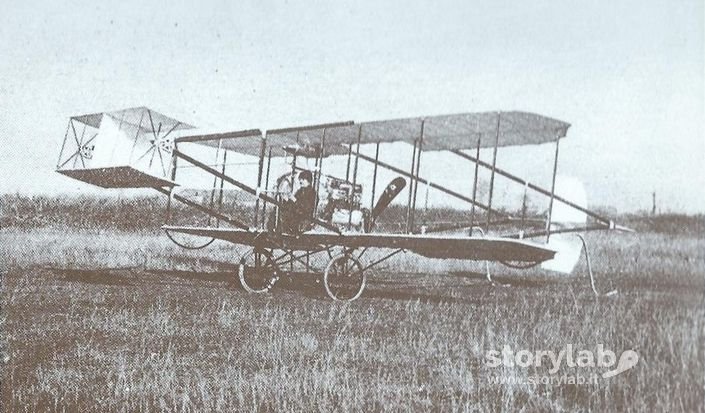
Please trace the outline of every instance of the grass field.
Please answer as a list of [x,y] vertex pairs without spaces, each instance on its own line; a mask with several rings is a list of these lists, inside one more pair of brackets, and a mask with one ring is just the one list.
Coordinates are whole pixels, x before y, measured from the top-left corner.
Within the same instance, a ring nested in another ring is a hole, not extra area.
[[[702,233],[642,232],[637,234],[593,233],[588,238],[600,290],[619,289],[618,296],[597,298],[590,289],[583,261],[574,276],[558,277],[535,269],[521,272],[492,265],[494,276],[511,287],[492,287],[484,281],[481,264],[423,259],[409,254],[395,257],[383,271],[373,274],[362,298],[347,304],[330,301],[312,277],[301,277],[278,284],[269,295],[249,295],[238,288],[233,266],[240,250],[218,241],[206,251],[180,251],[157,231],[76,230],[6,228],[0,231],[0,262],[2,266],[2,370],[1,399],[3,411],[238,411],[271,410],[287,411],[456,410],[462,411],[511,410],[536,411],[702,411],[704,398],[705,244]],[[607,368],[562,366],[555,375],[547,367],[490,367],[485,363],[487,350],[515,349],[560,351],[569,343],[576,349],[595,349],[599,343],[618,354],[632,348],[639,354],[639,364],[620,375],[583,384],[530,382],[533,377],[600,376]]]

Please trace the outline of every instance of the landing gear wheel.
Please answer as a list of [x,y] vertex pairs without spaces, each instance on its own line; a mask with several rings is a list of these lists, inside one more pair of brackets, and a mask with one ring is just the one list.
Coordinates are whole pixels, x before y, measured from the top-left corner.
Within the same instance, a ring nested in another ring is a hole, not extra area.
[[366,277],[361,262],[353,255],[343,253],[332,258],[325,269],[323,280],[325,289],[329,297],[338,301],[352,301],[358,298],[362,293],[366,284]]
[[245,291],[252,293],[263,293],[269,291],[274,285],[278,279],[278,268],[272,257],[271,253],[266,250],[256,248],[245,255],[241,260],[238,270],[240,283]]

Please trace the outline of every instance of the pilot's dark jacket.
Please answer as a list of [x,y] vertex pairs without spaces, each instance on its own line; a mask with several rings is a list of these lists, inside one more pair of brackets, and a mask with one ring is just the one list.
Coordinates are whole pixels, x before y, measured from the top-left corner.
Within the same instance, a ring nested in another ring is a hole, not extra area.
[[299,188],[294,196],[295,201],[284,201],[283,208],[280,212],[280,230],[286,233],[297,234],[305,231],[311,228],[312,224],[312,219],[315,214],[315,209],[316,193],[311,186]]
[[[314,215],[315,202],[316,194],[314,190],[310,185],[306,187],[302,187],[298,189],[294,196],[296,201],[294,206],[297,212],[301,213],[305,213],[307,218],[312,218]],[[302,216],[299,216],[300,221],[306,219]]]

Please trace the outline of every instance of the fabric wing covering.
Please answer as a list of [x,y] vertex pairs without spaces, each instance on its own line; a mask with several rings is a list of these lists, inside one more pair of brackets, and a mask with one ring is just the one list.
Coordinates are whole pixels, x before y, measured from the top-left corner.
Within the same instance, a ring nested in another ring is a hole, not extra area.
[[163,133],[167,132],[172,128],[174,131],[194,128],[194,126],[176,120],[146,107],[135,107],[125,109],[107,112],[102,112],[82,115],[73,117],[71,119],[99,129],[104,115],[112,118],[122,126],[131,126],[138,129],[143,133]]
[[[417,140],[422,139],[423,149],[432,151],[474,149],[480,143],[481,148],[494,147],[496,141],[498,147],[540,144],[555,141],[566,136],[570,124],[565,122],[533,113],[513,111],[511,112],[494,112],[472,113],[409,118],[356,123],[349,122],[338,124],[317,125],[268,131],[265,135],[267,147],[272,149],[272,156],[284,156],[284,146],[324,146],[325,156],[347,154],[349,145],[382,143],[401,142],[412,144]],[[196,142],[210,146],[218,146],[218,140],[222,139],[222,148],[253,156],[259,156],[261,149],[261,136],[259,130],[244,131],[210,135],[191,136],[179,138],[177,142]]]

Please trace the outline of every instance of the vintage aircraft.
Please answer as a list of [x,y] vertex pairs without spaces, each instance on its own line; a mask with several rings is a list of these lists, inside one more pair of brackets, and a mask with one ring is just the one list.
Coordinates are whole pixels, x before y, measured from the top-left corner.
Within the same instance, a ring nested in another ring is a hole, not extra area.
[[[546,268],[571,272],[585,244],[569,248],[564,235],[594,230],[624,229],[609,219],[585,208],[585,200],[568,200],[556,191],[559,140],[567,135],[568,123],[531,113],[513,111],[456,114],[356,123],[351,121],[272,130],[255,129],[221,133],[188,133],[194,127],[144,107],[70,117],[57,165],[58,173],[104,188],[152,188],[169,197],[165,230],[171,240],[186,248],[201,248],[218,239],[250,247],[240,261],[238,276],[244,289],[250,292],[267,292],[284,273],[299,270],[321,274],[326,293],[335,300],[354,300],[364,292],[367,271],[405,250],[427,257],[498,262],[514,268],[529,268],[542,263]],[[542,188],[496,166],[500,147],[555,144],[550,189]],[[468,179],[468,195],[420,175],[423,153],[439,152],[474,163],[474,176]],[[427,210],[429,190],[468,205],[469,220],[431,225],[418,219],[424,212],[418,201],[424,190]],[[499,176],[523,188],[522,207],[517,217],[493,206],[495,178]],[[296,185],[296,176],[303,170],[311,170],[316,197],[314,211],[303,211],[284,199]],[[171,222],[175,200],[210,218],[206,225],[175,225]],[[380,149],[394,144],[397,161],[399,142],[411,149],[409,170],[380,160]],[[189,194],[181,189],[196,171],[206,176],[212,185],[209,196]],[[527,192],[544,196],[548,204],[543,218],[526,215]],[[393,225],[383,219],[388,206],[406,188],[406,197],[393,208],[404,213]],[[324,174],[325,159],[345,160],[345,175]],[[371,182],[361,182],[358,172],[360,161],[369,162],[374,167]],[[378,191],[378,171],[384,169],[398,176],[384,189]],[[228,171],[234,157],[251,159],[256,169],[242,167]],[[207,242],[196,246],[177,239],[176,234],[209,238]],[[489,173],[489,181],[483,201],[479,198],[481,168]],[[558,208],[574,210],[571,226],[557,219]],[[223,201],[227,187],[238,193],[240,201],[229,204]],[[368,249],[382,249],[386,252],[364,264],[363,259]],[[285,173],[274,179],[276,159],[286,165]],[[480,149],[492,150],[491,161],[480,160]],[[363,207],[363,184],[368,185],[369,208]],[[362,145],[374,146],[374,157],[361,151]],[[315,266],[313,257],[324,257],[325,268]],[[249,179],[234,176],[248,170]],[[488,267],[487,278],[492,282]]]

